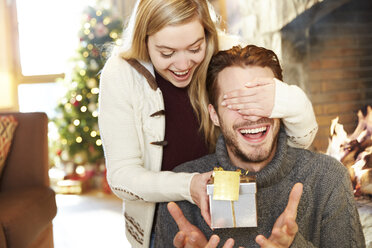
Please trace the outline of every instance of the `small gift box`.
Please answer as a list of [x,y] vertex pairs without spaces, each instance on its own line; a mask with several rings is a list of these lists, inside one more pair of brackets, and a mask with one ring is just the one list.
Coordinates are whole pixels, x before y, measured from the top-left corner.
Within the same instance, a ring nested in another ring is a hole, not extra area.
[[214,171],[212,179],[207,183],[207,193],[209,197],[211,220],[211,228],[224,228],[247,227],[257,227],[256,194],[256,186],[255,177],[243,175],[241,175],[240,171],[225,171],[218,169]]

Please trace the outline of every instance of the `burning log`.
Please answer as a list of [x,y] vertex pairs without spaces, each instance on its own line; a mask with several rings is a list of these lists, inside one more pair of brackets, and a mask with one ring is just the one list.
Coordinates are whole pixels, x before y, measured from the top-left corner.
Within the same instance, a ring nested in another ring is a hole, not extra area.
[[357,138],[365,132],[370,134],[368,135],[370,136],[372,132],[372,110],[371,106],[368,106],[367,109],[365,117],[360,109],[357,114],[358,118],[358,123],[357,127],[353,133],[354,134],[350,135],[350,139],[354,140],[355,139],[359,139]]
[[372,190],[372,169],[367,169],[363,174],[360,179],[360,185],[361,193],[370,194],[371,194]]
[[348,135],[344,130],[343,125],[338,123],[338,117],[333,120],[330,130],[330,134],[329,145],[327,149],[327,154],[334,157],[344,164],[349,171],[351,180],[355,189],[355,194],[372,194],[372,108],[368,106],[365,116],[360,109],[358,112],[358,125],[352,134]]

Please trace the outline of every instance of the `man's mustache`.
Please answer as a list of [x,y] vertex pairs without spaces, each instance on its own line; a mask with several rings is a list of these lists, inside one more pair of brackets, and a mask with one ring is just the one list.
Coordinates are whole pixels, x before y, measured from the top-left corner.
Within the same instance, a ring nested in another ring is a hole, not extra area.
[[233,125],[233,129],[238,129],[244,127],[256,125],[263,124],[268,124],[272,125],[274,122],[274,120],[270,118],[265,117],[263,118],[262,118],[257,121],[252,121],[246,120],[239,123],[237,123]]

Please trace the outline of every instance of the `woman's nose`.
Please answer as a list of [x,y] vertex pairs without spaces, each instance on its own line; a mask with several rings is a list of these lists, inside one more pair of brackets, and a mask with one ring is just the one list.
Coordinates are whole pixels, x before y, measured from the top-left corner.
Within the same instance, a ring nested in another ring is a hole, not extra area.
[[189,57],[183,54],[180,54],[176,59],[175,63],[175,67],[179,70],[185,70],[189,69],[190,65],[190,59],[188,58]]

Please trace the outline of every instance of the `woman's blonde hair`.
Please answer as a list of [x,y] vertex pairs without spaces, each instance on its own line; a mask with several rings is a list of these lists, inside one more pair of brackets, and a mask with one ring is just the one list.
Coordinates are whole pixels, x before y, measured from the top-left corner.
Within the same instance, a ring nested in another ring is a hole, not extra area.
[[211,152],[214,148],[217,134],[214,126],[209,117],[208,106],[208,97],[206,89],[206,76],[208,65],[213,55],[218,52],[218,40],[216,27],[209,12],[209,6],[206,0],[140,0],[136,6],[131,20],[127,26],[133,30],[126,30],[125,34],[129,35],[130,40],[127,40],[126,49],[120,54],[124,59],[128,59],[132,58],[148,62],[151,60],[147,49],[147,40],[148,36],[152,35],[159,31],[167,25],[179,25],[192,21],[195,17],[199,19],[204,28],[206,39],[206,51],[205,58],[195,71],[191,82],[188,91],[191,103],[200,123],[200,130],[204,135]]

